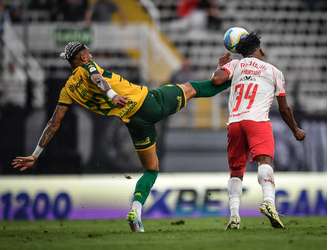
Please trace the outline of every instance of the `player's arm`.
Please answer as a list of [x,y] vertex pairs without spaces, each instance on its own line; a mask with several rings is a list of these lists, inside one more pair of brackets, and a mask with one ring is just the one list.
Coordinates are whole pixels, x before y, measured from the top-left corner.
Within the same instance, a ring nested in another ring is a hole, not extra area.
[[127,103],[127,99],[124,97],[119,95],[112,89],[110,85],[98,71],[96,66],[94,63],[90,62],[89,64],[85,65],[85,67],[90,75],[90,78],[92,82],[96,85],[111,99],[114,104],[122,107],[123,106]]
[[295,138],[300,141],[304,140],[305,136],[305,132],[300,128],[298,126],[293,114],[292,110],[288,105],[287,101],[286,96],[276,96],[279,107],[279,111],[281,116],[284,121],[292,131]]
[[15,158],[12,162],[12,166],[15,168],[19,168],[22,171],[33,167],[42,151],[46,147],[58,130],[65,115],[69,108],[69,106],[67,105],[58,104],[56,107],[54,112],[51,118],[48,122],[40,138],[37,146],[32,154],[32,155],[24,157],[20,156]]
[[127,103],[127,101],[126,97],[118,95],[111,87],[103,77],[102,75],[98,73],[95,73],[91,75],[91,81],[99,87],[102,91],[106,93],[107,96],[111,99],[114,104],[122,107],[123,106]]
[[231,80],[231,76],[230,72],[226,66],[230,63],[232,59],[230,58],[231,54],[229,53],[227,53],[225,54],[219,58],[219,61],[218,66],[216,70],[213,74],[211,79],[213,84],[215,85],[219,85],[223,84],[229,80]]

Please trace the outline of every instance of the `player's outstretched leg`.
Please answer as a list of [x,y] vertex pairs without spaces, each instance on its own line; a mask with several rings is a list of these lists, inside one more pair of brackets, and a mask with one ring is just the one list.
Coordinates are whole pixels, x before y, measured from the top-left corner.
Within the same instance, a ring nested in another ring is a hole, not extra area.
[[193,95],[194,98],[207,97],[211,97],[223,91],[231,86],[231,80],[230,80],[226,82],[221,85],[214,85],[211,80],[206,80],[202,81],[191,81],[190,83],[193,88],[195,91],[195,95]]
[[285,228],[284,225],[280,219],[277,211],[275,205],[275,185],[274,180],[273,171],[272,167],[268,164],[261,164],[258,168],[258,181],[262,188],[263,194],[263,201],[260,206],[259,208],[260,212],[266,216],[270,221],[272,227],[277,228]]
[[240,203],[240,199],[242,192],[242,181],[240,178],[236,177],[231,177],[228,182],[228,188],[229,202],[230,214],[230,218],[226,227],[226,230],[235,229],[239,229],[240,227],[240,218],[239,211]]

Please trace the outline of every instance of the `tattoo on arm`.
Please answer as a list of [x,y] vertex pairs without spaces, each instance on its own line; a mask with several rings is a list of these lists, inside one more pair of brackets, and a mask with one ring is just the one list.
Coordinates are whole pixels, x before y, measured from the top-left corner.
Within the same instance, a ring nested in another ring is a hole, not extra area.
[[60,105],[57,105],[52,117],[51,118],[47,124],[39,140],[38,145],[43,148],[46,147],[53,137],[58,129],[59,129],[61,122],[66,113],[69,108],[68,106],[58,104]]
[[91,79],[93,83],[97,85],[102,91],[107,92],[110,88],[110,86],[103,77],[99,74],[93,74],[92,76],[91,74]]
[[58,128],[52,125],[49,121],[46,127],[43,132],[38,144],[39,144],[39,146],[43,148],[46,147],[51,140],[54,135],[58,129]]

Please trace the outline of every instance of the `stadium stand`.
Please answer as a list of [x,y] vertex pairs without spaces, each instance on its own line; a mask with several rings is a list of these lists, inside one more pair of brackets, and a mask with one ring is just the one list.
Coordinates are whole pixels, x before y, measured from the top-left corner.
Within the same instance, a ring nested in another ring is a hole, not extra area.
[[[40,70],[39,74],[29,73],[33,76],[41,75],[44,90],[40,79],[36,79],[34,86],[38,86],[39,93],[35,93],[49,117],[56,102],[59,89],[64,82],[70,70],[68,64],[58,58],[58,52],[62,47],[60,33],[60,28],[72,27],[85,37],[90,35],[83,27],[90,25],[92,35],[100,35],[101,39],[91,46],[94,55],[102,66],[117,72],[134,82],[156,86],[161,83],[170,81],[169,76],[160,82],[147,77],[147,71],[157,75],[165,70],[157,65],[162,60],[156,60],[158,53],[167,54],[152,41],[161,41],[161,46],[167,46],[175,59],[173,70],[185,57],[191,64],[192,78],[195,80],[208,79],[215,68],[219,57],[225,52],[222,39],[225,30],[233,26],[242,26],[249,30],[261,30],[263,46],[268,56],[268,60],[284,72],[287,84],[288,98],[295,111],[303,117],[319,117],[309,128],[321,127],[312,132],[320,137],[325,134],[326,123],[322,121],[326,114],[326,43],[326,2],[322,1],[282,0],[268,1],[258,0],[230,1],[214,0],[219,8],[217,19],[221,20],[216,30],[208,25],[205,10],[196,8],[196,15],[186,18],[178,16],[177,9],[180,1],[174,0],[127,0],[123,1],[112,1],[128,14],[124,24],[117,24],[117,15],[113,14],[113,20],[106,23],[88,23],[84,21],[66,23],[56,14],[58,5],[52,8],[47,5],[23,6],[9,6],[9,15],[13,23],[13,30],[17,40],[26,45],[21,55],[23,62],[25,50],[29,50],[31,61],[36,60],[42,68],[37,66],[35,70]],[[224,94],[208,99],[198,99],[190,102],[188,109],[168,121],[170,129],[165,139],[167,151],[162,162],[163,170],[176,171],[226,170],[226,144],[224,128],[227,114],[227,90]],[[108,171],[107,162],[112,162],[110,156],[102,162],[96,157],[101,167],[91,170],[89,155],[94,154],[89,150],[97,125],[91,135],[84,132],[94,119],[79,111],[74,113],[68,127],[58,136],[57,145],[53,144],[44,162],[59,162],[70,167],[75,163],[90,167],[84,171]],[[30,116],[28,124],[25,152],[32,150],[41,128],[35,125],[36,121],[43,124],[46,118]],[[326,166],[326,153],[317,156],[316,150],[311,153],[311,157],[319,162],[312,161],[303,166],[303,170],[321,170],[322,166]],[[61,159],[56,158],[55,148],[67,149],[61,146],[68,135],[72,137],[72,145],[65,146],[73,149]],[[126,45],[135,39],[139,31],[139,40],[147,49],[128,49]],[[105,142],[112,141],[111,127],[118,128],[117,124],[98,123],[109,131]],[[104,145],[102,155],[113,155],[117,158],[122,152],[112,151],[109,145]],[[130,140],[127,138],[121,143],[126,153],[131,151]],[[153,55],[152,61],[140,61],[141,57],[150,51]],[[108,41],[114,32],[122,33],[122,37]],[[299,162],[304,162],[302,155],[311,150],[302,150],[299,154]],[[141,23],[146,26],[145,33],[140,32],[137,26]],[[189,132],[196,128],[205,130],[199,130],[191,137]],[[122,171],[122,166],[126,165],[126,158],[122,157],[124,164],[114,171]],[[81,143],[81,136],[91,139],[86,143]],[[16,47],[8,39],[7,46]],[[32,39],[27,43],[26,34]],[[326,142],[319,145],[326,149]],[[24,7],[24,16],[18,16],[22,11]],[[154,46],[149,50],[149,41]],[[79,131],[75,131],[77,126],[82,126]],[[131,169],[136,170],[134,162]],[[44,2],[35,0],[30,3]],[[24,63],[20,71],[24,72]],[[149,66],[145,74],[145,65]],[[110,166],[112,172],[114,167]]]
[[224,53],[222,38],[225,30],[232,26],[241,26],[251,30],[259,30],[262,35],[262,39],[269,61],[281,69],[285,74],[288,89],[292,102],[300,105],[293,107],[308,112],[325,113],[326,101],[326,5],[324,1],[319,1],[314,10],[309,9],[305,2],[300,0],[282,1],[270,1],[254,0],[239,1],[235,0],[227,1],[217,1],[221,9],[222,29],[218,32],[207,30],[201,30],[195,32],[186,28],[181,33],[181,29],[175,29],[173,23],[178,21],[177,8],[179,1],[171,0],[153,0],[160,11],[161,30],[168,35],[183,55],[189,58],[196,75],[200,79],[208,78],[215,67],[218,56]]

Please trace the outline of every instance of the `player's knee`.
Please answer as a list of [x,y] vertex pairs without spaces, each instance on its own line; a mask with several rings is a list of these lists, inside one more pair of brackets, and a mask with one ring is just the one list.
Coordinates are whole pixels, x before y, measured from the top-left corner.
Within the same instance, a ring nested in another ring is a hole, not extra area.
[[143,163],[143,167],[147,170],[155,171],[159,171],[159,161],[157,157],[152,157],[150,158],[149,158],[145,161],[141,162]]
[[230,165],[230,177],[233,178],[235,177],[240,179],[243,180],[244,172],[245,172],[245,168],[246,166],[241,164],[241,165],[239,164],[237,165]]
[[272,157],[267,155],[259,155],[254,158],[254,159],[258,164],[259,165],[265,164],[272,165]]
[[242,193],[242,179],[241,181],[240,177],[231,177],[228,181],[228,192],[230,197],[239,197]]
[[157,161],[151,161],[144,165],[144,168],[147,170],[155,171],[159,171],[159,162]]
[[272,182],[270,183],[274,184],[274,178],[273,174],[274,172],[272,167],[268,164],[260,164],[258,168],[258,180],[259,184],[262,184],[264,182]]

